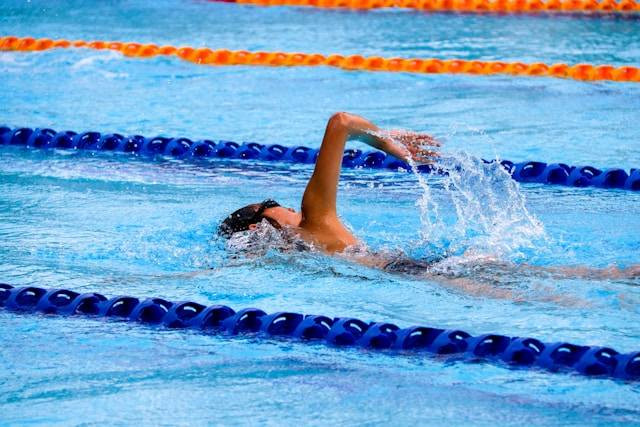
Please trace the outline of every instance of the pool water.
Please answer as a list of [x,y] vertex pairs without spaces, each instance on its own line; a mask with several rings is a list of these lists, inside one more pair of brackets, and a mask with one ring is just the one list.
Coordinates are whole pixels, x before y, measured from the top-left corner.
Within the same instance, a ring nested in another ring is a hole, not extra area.
[[[637,263],[640,246],[640,194],[634,192],[515,184],[474,157],[590,164],[599,167],[638,167],[640,88],[633,84],[576,82],[555,79],[360,73],[321,68],[198,67],[173,58],[129,59],[112,52],[57,50],[39,53],[0,53],[0,120],[6,125],[206,138],[317,146],[330,113],[344,109],[369,117],[381,126],[431,132],[445,141],[446,153],[468,166],[467,172],[447,177],[425,177],[427,188],[412,174],[354,170],[343,171],[338,207],[345,222],[374,250],[401,251],[418,258],[443,249],[459,254],[468,249],[497,254],[505,263],[545,266],[625,267]],[[231,257],[214,233],[220,220],[237,207],[269,197],[296,208],[311,170],[308,166],[264,163],[152,161],[129,156],[2,147],[0,151],[0,281],[17,285],[36,285],[115,295],[152,296],[274,311],[284,310],[440,327],[613,347],[622,352],[640,349],[639,278],[562,279],[545,274],[455,264],[457,275],[478,282],[477,288],[463,289],[427,277],[394,275],[311,253],[294,254],[271,251],[257,258]],[[399,357],[362,350],[342,350],[281,340],[203,335],[108,321],[0,312],[0,396],[2,424],[299,424],[564,424],[640,424],[640,389],[637,384],[416,355]],[[291,8],[263,8],[194,1],[121,2],[89,5],[84,2],[5,1],[0,9],[1,34],[54,38],[119,40],[217,48],[493,59],[549,62],[639,64],[640,36],[635,19],[434,14],[384,10],[362,13]]]

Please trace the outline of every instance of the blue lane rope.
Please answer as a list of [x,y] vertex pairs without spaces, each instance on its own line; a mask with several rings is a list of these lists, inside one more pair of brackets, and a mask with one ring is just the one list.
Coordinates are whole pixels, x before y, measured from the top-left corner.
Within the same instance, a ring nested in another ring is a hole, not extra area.
[[461,330],[446,330],[421,326],[401,328],[391,323],[375,322],[368,323],[354,318],[331,318],[320,315],[306,315],[290,312],[279,312],[268,314],[258,308],[248,308],[237,311],[223,305],[206,306],[190,301],[171,302],[161,298],[140,299],[129,296],[120,296],[109,299],[98,293],[80,293],[64,289],[46,289],[35,287],[16,287],[0,283],[0,306],[10,311],[66,315],[82,315],[111,318],[177,329],[187,329],[231,335],[251,333],[261,337],[286,337],[303,342],[321,342],[329,346],[342,347],[357,347],[380,351],[390,355],[426,353],[461,357],[473,361],[486,361],[524,368],[541,368],[554,372],[573,372],[589,376],[610,377],[631,381],[640,379],[640,351],[621,354],[608,347],[578,345],[565,342],[544,343],[534,338],[512,337],[496,334],[473,336]]
[[[36,148],[75,149],[124,152],[150,156],[161,155],[182,159],[214,158],[269,161],[282,161],[307,164],[314,164],[318,154],[318,150],[303,146],[287,147],[279,144],[265,145],[253,142],[238,143],[231,141],[193,140],[186,138],[127,136],[115,133],[105,134],[90,132],[56,131],[48,128],[41,129],[0,127],[0,144],[25,146]],[[561,163],[548,164],[543,162],[531,161],[516,163],[504,159],[501,164],[511,175],[514,180],[525,183],[537,183],[584,187],[593,186],[601,188],[620,189],[640,191],[640,169],[632,169],[628,172],[621,168],[600,169],[590,166],[571,166]],[[411,171],[410,166],[405,162],[379,151],[363,151],[356,149],[346,149],[343,158],[343,168],[361,168]],[[420,172],[431,173],[439,171],[427,165],[417,167]]]

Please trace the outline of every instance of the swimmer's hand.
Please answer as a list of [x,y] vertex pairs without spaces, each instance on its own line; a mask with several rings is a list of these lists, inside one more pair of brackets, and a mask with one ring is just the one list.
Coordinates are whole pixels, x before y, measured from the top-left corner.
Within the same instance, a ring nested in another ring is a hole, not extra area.
[[385,152],[402,160],[422,164],[434,163],[435,158],[439,156],[437,148],[441,146],[440,142],[430,135],[403,130],[382,130],[365,118],[349,113],[337,113],[331,118],[342,125],[347,131],[349,139],[357,139],[369,145]]
[[429,164],[434,162],[435,158],[439,156],[438,151],[433,147],[437,148],[441,146],[440,142],[430,135],[403,130],[388,130],[379,132],[381,138],[385,141],[387,145],[384,149],[387,153],[391,154],[400,159],[407,161],[411,160],[416,163],[425,164]]

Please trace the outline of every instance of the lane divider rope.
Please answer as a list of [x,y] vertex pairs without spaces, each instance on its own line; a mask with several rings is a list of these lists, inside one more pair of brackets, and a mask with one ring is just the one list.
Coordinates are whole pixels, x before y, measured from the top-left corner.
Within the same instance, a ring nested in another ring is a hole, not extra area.
[[[59,132],[46,128],[10,128],[0,126],[0,145],[10,145],[44,149],[67,149],[78,150],[111,151],[151,156],[165,156],[190,161],[201,159],[228,159],[289,162],[307,164],[315,163],[319,150],[303,146],[288,147],[278,144],[265,145],[254,142],[237,143],[232,141],[192,140],[184,137],[174,138],[161,136],[145,137],[139,135],[127,136],[115,133],[83,132],[63,131]],[[593,186],[601,188],[640,191],[640,169],[632,169],[628,172],[619,168],[612,168],[601,170],[592,166],[571,166],[561,163],[548,164],[544,162],[530,161],[516,163],[502,159],[501,164],[517,182],[549,184],[583,187]],[[405,162],[378,150],[366,151],[355,149],[347,149],[344,153],[342,165],[347,168],[384,169],[396,171],[411,171],[411,167]],[[418,171],[424,173],[443,173],[443,171],[428,165],[419,165]],[[496,161],[483,160],[487,163]]]
[[29,37],[0,36],[0,51],[25,51],[30,52],[61,48],[82,48],[117,51],[129,57],[148,58],[160,55],[173,56],[196,64],[216,66],[260,66],[283,67],[306,66],[326,66],[349,70],[357,70],[430,74],[504,75],[550,77],[589,81],[640,82],[640,68],[633,66],[622,66],[583,64],[570,65],[562,63],[553,64],[453,59],[417,58],[385,58],[378,56],[346,55],[332,54],[273,52],[251,51],[186,47],[162,46],[151,44],[97,41],[37,39]]
[[385,8],[401,8],[432,12],[496,13],[507,14],[525,13],[529,14],[546,13],[581,13],[593,15],[612,14],[632,14],[640,12],[640,3],[634,0],[540,0],[209,0],[213,2],[227,2],[260,6],[298,6],[328,9],[335,8],[343,9],[362,10]]
[[425,353],[462,358],[473,361],[487,361],[516,367],[545,369],[554,372],[560,371],[577,373],[589,376],[610,377],[626,380],[640,380],[640,351],[622,354],[609,347],[577,345],[565,342],[546,343],[534,338],[487,334],[475,336],[461,330],[414,326],[402,328],[387,322],[365,322],[359,319],[346,317],[335,318],[319,315],[305,315],[293,312],[278,312],[269,314],[257,308],[247,308],[237,311],[223,305],[207,306],[189,301],[171,302],[161,298],[140,299],[129,296],[120,296],[109,299],[98,293],[80,293],[64,289],[45,289],[37,287],[16,287],[0,283],[0,306],[10,311],[65,315],[70,316],[79,315],[107,317],[176,329],[188,329],[229,335],[250,334],[265,338],[276,337],[293,339],[302,342],[321,343],[336,347],[357,347],[386,352],[388,355]]

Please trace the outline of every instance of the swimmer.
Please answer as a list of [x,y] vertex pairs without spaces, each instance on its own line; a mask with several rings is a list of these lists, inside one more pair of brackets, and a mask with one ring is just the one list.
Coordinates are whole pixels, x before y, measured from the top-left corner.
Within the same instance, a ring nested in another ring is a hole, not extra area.
[[[431,266],[442,259],[426,260],[414,260],[403,257],[384,255],[366,250],[366,246],[356,238],[340,220],[336,205],[337,191],[345,146],[348,140],[358,140],[402,160],[422,164],[433,163],[439,155],[440,142],[430,135],[403,131],[383,131],[365,118],[350,113],[340,112],[332,115],[328,122],[313,173],[303,194],[300,211],[284,207],[270,199],[243,207],[229,215],[219,226],[218,234],[228,239],[235,234],[257,229],[264,220],[283,235],[295,236],[299,245],[301,240],[313,248],[330,255],[338,255],[367,266],[382,269],[387,272],[400,274],[421,275],[447,286],[461,289],[470,294],[517,300],[522,297],[505,289],[472,281],[466,277],[448,277],[444,274],[430,273]],[[567,267],[537,267],[523,264],[509,267],[514,271],[531,271],[570,278],[634,278],[640,276],[640,267],[636,266],[626,269],[595,269]],[[507,267],[504,263],[489,257],[474,257],[474,263]]]
[[[284,207],[271,199],[246,206],[234,212],[223,221],[219,228],[219,235],[229,238],[235,233],[256,229],[261,221],[265,220],[278,230],[287,230],[314,247],[328,254],[342,254],[354,248],[362,247],[361,243],[340,220],[336,207],[337,191],[345,146],[348,140],[358,140],[402,160],[425,164],[430,163],[438,156],[437,148],[441,145],[431,135],[401,131],[382,131],[374,124],[362,117],[350,113],[340,112],[332,115],[328,122],[313,173],[304,191],[300,211]],[[371,266],[393,269],[397,266],[400,270],[407,268],[406,261],[376,259],[376,257],[359,257],[358,261]]]

